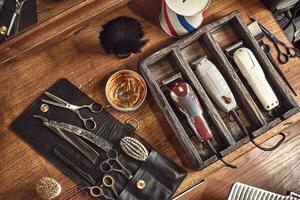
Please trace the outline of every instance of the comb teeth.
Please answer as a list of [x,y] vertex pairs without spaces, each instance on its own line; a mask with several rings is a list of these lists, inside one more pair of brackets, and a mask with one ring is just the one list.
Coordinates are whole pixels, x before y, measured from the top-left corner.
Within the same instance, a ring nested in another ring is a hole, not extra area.
[[253,37],[257,38],[258,37],[262,37],[262,35],[264,35],[260,27],[259,26],[258,22],[256,21],[253,22],[247,26],[248,30],[249,30]]
[[239,183],[238,182],[234,184],[229,195],[228,200],[296,200],[298,199],[291,196],[285,196],[274,193],[264,190],[250,186],[245,184]]

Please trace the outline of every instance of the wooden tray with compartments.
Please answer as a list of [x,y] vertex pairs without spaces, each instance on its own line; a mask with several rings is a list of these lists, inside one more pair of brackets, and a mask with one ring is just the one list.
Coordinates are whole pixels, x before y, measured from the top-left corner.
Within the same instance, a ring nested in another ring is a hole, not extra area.
[[[191,163],[194,168],[203,168],[217,161],[217,157],[213,155],[199,142],[184,118],[174,107],[170,100],[169,93],[165,88],[162,81],[179,72],[182,74],[184,81],[188,82],[193,88],[199,99],[204,109],[205,116],[214,135],[213,142],[214,147],[224,156],[229,154],[249,141],[249,137],[241,132],[235,121],[231,121],[229,117],[217,107],[208,95],[193,71],[192,62],[201,57],[205,56],[215,64],[228,83],[237,101],[238,107],[237,112],[248,132],[257,137],[276,125],[299,112],[299,108],[296,102],[257,42],[251,35],[247,28],[242,21],[239,12],[235,12],[201,28],[195,32],[182,39],[151,55],[140,62],[140,70],[146,81],[150,89],[152,94],[160,108],[173,130]],[[270,117],[266,111],[265,111],[245,79],[230,58],[223,52],[227,47],[241,40],[245,47],[249,48],[254,54],[263,69],[267,79],[274,91],[280,103],[278,110],[274,116]]]

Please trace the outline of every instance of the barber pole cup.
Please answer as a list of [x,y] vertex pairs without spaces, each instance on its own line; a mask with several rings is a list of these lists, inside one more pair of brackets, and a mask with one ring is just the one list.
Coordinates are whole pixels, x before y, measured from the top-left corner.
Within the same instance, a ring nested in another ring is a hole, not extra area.
[[210,3],[210,0],[162,0],[162,9],[159,18],[162,29],[172,37],[179,37],[189,33],[194,32],[198,28],[199,28],[203,20],[203,12],[206,10]]

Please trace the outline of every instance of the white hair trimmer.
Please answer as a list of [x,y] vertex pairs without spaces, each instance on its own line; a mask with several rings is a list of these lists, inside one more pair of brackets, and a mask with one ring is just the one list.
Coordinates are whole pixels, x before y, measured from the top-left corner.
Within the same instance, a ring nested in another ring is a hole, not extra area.
[[266,79],[265,75],[259,63],[254,55],[250,49],[243,47],[238,49],[234,52],[234,53],[233,57],[236,64],[240,70],[242,74],[246,79],[248,83],[263,106],[267,111],[271,110],[279,105],[279,102],[273,90]]

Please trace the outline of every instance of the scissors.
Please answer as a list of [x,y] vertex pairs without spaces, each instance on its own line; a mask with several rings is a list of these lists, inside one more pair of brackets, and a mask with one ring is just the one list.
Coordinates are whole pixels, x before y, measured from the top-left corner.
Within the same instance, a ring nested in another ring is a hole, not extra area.
[[[100,164],[100,170],[104,173],[108,173],[113,171],[121,173],[125,176],[128,180],[132,178],[132,174],[127,170],[125,166],[123,166],[121,162],[118,159],[118,154],[116,150],[114,149],[109,149],[111,150],[107,151],[107,155],[108,159],[107,159]],[[113,166],[113,162],[116,162],[119,166],[121,168],[117,168]]]
[[[282,64],[286,64],[289,60],[290,57],[294,58],[295,57],[299,57],[300,55],[300,53],[298,49],[294,47],[290,47],[286,45],[286,44],[281,41],[274,35],[269,31],[262,25],[259,23],[258,23],[263,33],[272,41],[275,46],[276,49],[278,53],[278,61]],[[281,50],[283,49],[281,48],[285,49],[285,52]]]
[[20,15],[24,4],[27,0],[15,0],[16,2],[16,8],[12,18],[6,35],[9,36],[11,35],[11,32],[14,27],[14,32],[15,34],[19,32],[20,19]]
[[86,193],[84,193],[87,189],[89,192],[89,193],[91,196],[96,198],[103,197],[108,200],[115,200],[115,199],[104,194],[103,189],[99,186],[95,185],[97,186],[87,187],[83,187],[79,185],[78,184],[75,188],[75,195],[79,197],[83,197],[86,196]]
[[95,130],[97,126],[96,122],[95,121],[92,117],[86,118],[83,117],[81,113],[80,115],[80,109],[86,108],[90,110],[93,113],[100,113],[103,109],[103,107],[99,104],[95,102],[88,105],[85,105],[79,106],[71,104],[52,94],[48,92],[45,92],[45,95],[55,101],[53,101],[42,99],[42,102],[48,103],[48,104],[63,108],[68,109],[76,113],[78,116],[83,122],[85,126],[88,130]]
[[118,195],[115,189],[114,184],[115,184],[114,179],[112,176],[106,175],[105,175],[102,180],[102,186],[106,187],[112,190],[113,193],[115,197],[118,197]]

